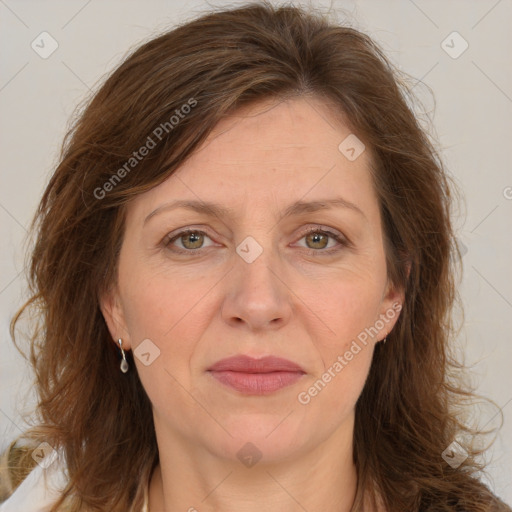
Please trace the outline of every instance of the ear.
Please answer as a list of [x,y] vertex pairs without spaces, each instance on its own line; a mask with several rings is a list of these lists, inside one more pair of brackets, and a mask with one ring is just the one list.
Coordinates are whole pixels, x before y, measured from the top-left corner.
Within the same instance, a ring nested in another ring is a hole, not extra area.
[[99,301],[100,307],[102,313],[110,333],[117,346],[117,341],[120,337],[123,342],[123,349],[128,350],[131,348],[131,341],[126,324],[125,317],[118,291],[116,287],[113,287],[102,294]]
[[381,307],[379,313],[379,318],[376,322],[380,331],[378,335],[377,339],[381,341],[391,332],[399,317],[405,300],[405,292],[403,288],[395,286],[388,280],[384,294],[381,303]]

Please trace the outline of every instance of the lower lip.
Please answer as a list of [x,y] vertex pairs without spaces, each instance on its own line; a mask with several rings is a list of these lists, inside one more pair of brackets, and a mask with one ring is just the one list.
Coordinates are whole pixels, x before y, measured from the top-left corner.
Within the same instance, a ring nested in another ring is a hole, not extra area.
[[304,374],[300,372],[294,372],[282,371],[266,373],[248,373],[229,371],[209,371],[213,376],[222,383],[242,393],[252,395],[262,395],[271,393],[291,385],[298,381]]

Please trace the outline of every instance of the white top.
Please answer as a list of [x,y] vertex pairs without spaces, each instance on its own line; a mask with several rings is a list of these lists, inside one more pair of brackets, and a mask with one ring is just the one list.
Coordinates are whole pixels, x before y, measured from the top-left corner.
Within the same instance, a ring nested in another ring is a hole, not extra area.
[[[22,482],[12,495],[4,502],[0,504],[0,512],[47,512],[50,506],[57,501],[67,482],[67,477],[63,469],[62,458],[58,457],[48,468],[44,468],[38,464]],[[148,512],[148,489],[145,487],[144,504],[141,512]]]

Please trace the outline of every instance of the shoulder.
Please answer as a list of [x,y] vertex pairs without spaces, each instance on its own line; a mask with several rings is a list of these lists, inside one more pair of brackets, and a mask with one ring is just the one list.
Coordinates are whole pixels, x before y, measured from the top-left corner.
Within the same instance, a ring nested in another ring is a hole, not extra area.
[[67,478],[62,456],[57,452],[48,454],[38,463],[35,456],[33,464],[25,462],[24,467],[29,469],[22,473],[20,465],[16,468],[11,465],[9,458],[15,448],[11,445],[6,456],[2,457],[1,475],[0,479],[3,485],[4,498],[8,496],[6,500],[0,503],[0,512],[43,512],[51,505],[55,503],[66,484]]

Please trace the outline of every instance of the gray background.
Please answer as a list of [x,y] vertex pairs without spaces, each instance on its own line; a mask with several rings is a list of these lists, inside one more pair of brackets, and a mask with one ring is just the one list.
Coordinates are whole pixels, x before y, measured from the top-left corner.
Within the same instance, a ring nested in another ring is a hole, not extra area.
[[[473,372],[471,380],[479,393],[492,398],[503,411],[504,425],[489,455],[487,483],[509,504],[512,499],[512,454],[512,345],[511,341],[512,293],[510,261],[511,251],[512,175],[510,165],[512,114],[512,67],[510,62],[512,10],[512,0],[403,0],[389,1],[332,1],[332,7],[353,25],[373,35],[398,67],[416,78],[414,90],[423,101],[425,114],[431,117],[447,169],[458,182],[466,198],[455,219],[464,259],[464,272],[461,288],[466,317],[458,342]],[[24,428],[21,414],[33,405],[30,373],[9,338],[8,323],[25,296],[23,273],[26,252],[22,242],[38,201],[54,165],[73,109],[124,56],[129,48],[178,23],[213,8],[241,3],[212,2],[82,0],[44,1],[0,0],[0,62],[0,152],[1,156],[0,199],[0,350],[0,450]],[[46,31],[57,41],[58,49],[45,60],[31,48],[31,42],[40,43],[42,31]],[[499,418],[491,407],[480,407],[473,412],[481,429],[497,425]],[[459,57],[452,58],[463,49],[466,41],[469,46]],[[317,2],[313,5],[330,6],[329,2]],[[449,36],[455,30],[463,37]]]

